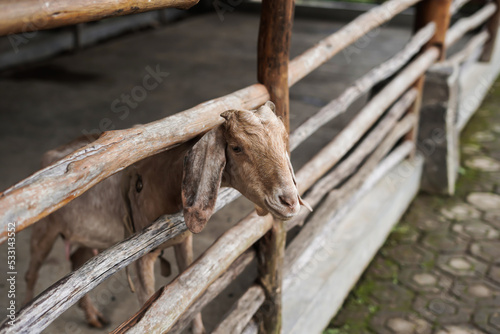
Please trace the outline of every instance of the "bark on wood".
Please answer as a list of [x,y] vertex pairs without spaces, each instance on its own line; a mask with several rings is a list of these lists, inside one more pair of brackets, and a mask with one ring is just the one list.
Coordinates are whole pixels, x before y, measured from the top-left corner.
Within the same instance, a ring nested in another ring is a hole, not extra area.
[[433,36],[435,32],[435,24],[431,22],[417,32],[403,49],[393,57],[380,65],[376,67],[359,79],[342,93],[339,97],[333,100],[321,109],[319,112],[308,119],[294,131],[290,138],[290,148],[294,149],[319,128],[339,115],[345,112],[351,104],[364,94],[368,92],[378,83],[392,76],[411,60]]
[[109,176],[144,158],[188,140],[220,124],[223,119],[219,116],[221,112],[230,109],[253,109],[266,102],[270,98],[264,85],[256,84],[231,94],[212,100],[175,115],[135,128],[107,132],[96,141],[48,167],[39,171],[0,194],[0,243],[6,240],[8,223],[16,222],[16,232],[23,229],[66,204]]
[[259,324],[255,321],[252,319],[243,330],[242,334],[258,334],[259,326]]
[[265,299],[265,293],[262,287],[253,284],[237,301],[219,324],[211,334],[228,334],[226,333],[237,334],[242,333],[246,326],[263,303]]
[[[357,173],[340,189],[331,191],[326,200],[327,205],[321,205],[324,210],[320,209],[314,212],[310,222],[303,228],[287,249],[287,254],[285,260],[285,274],[291,273],[296,276],[300,271],[311,259],[312,254],[325,243],[318,242],[317,238],[322,234],[323,229],[327,227],[319,223],[315,224],[315,216],[324,215],[336,216],[336,220],[343,216],[349,211],[349,205],[345,205],[357,190],[358,192],[359,187],[376,167],[382,158],[386,155],[399,139],[407,133],[414,125],[415,119],[415,115],[410,114],[403,119],[391,132],[389,136],[384,140]],[[283,286],[286,288],[286,284],[290,284],[290,281]],[[328,209],[328,213],[323,211]],[[322,219],[318,221],[326,221]]]
[[356,41],[370,31],[388,21],[406,9],[422,0],[390,0],[381,5],[376,7],[355,19],[338,31],[324,39],[314,46],[294,59],[290,62],[289,85],[293,85],[322,64],[341,51]]
[[[414,88],[405,94],[388,112],[377,125],[363,140],[355,150],[331,172],[318,181],[308,192],[304,199],[312,206],[316,206],[329,191],[337,186],[348,177],[354,173],[367,156],[373,152],[373,151],[393,128],[396,123],[403,115],[414,101],[417,96],[417,91]],[[310,212],[303,207],[297,216],[287,222],[286,228],[289,230],[295,226],[299,225],[303,225]]]
[[500,0],[493,0],[497,7],[495,12],[493,16],[489,19],[486,25],[486,28],[489,34],[489,38],[487,42],[484,47],[483,52],[480,58],[481,62],[490,62],[495,46],[495,42],[497,38],[500,20]]
[[[299,192],[303,193],[342,158],[380,117],[388,107],[394,103],[435,61],[439,55],[439,50],[433,46],[417,58],[402,71],[385,87],[376,96],[371,99],[359,114],[355,117],[351,123],[347,126],[337,135],[335,139],[322,149],[318,155],[309,161],[297,174]],[[319,157],[328,157],[328,160],[323,159]]]
[[490,3],[483,7],[474,14],[469,17],[460,19],[449,29],[447,34],[445,44],[447,48],[454,44],[460,39],[468,32],[482,25],[491,17],[496,13],[497,5],[494,3]]
[[267,87],[270,97],[276,106],[276,114],[282,118],[288,133],[289,131],[289,96],[288,75],[289,55],[291,32],[293,22],[294,0],[263,0],[262,3],[260,24],[258,40],[258,81]]
[[430,22],[434,22],[436,25],[436,33],[424,48],[425,50],[432,46],[438,47],[440,50],[440,55],[439,60],[441,61],[445,59],[446,55],[445,39],[450,22],[451,16],[450,8],[451,6],[452,0],[425,0],[416,5],[415,26],[415,30],[418,30]]
[[[265,85],[270,95],[271,99],[276,105],[276,114],[282,118],[286,129],[289,134],[289,91],[288,78],[289,54],[294,5],[294,0],[263,0],[258,43],[258,81]],[[269,334],[280,334],[282,317],[281,296],[282,272],[286,238],[286,230],[283,221],[274,220],[272,229],[257,243],[259,280],[264,289],[266,302],[270,306],[262,315],[262,332]]]
[[98,20],[109,17],[126,15],[165,8],[171,8],[188,9],[196,4],[199,0],[136,0],[132,2],[123,0],[80,0],[76,1],[66,0],[53,0],[49,1],[31,0],[4,0],[0,5],[0,36],[3,35],[49,29],[62,26]]
[[451,6],[450,11],[452,15],[455,15],[463,6],[469,2],[471,1],[469,0],[454,0]]

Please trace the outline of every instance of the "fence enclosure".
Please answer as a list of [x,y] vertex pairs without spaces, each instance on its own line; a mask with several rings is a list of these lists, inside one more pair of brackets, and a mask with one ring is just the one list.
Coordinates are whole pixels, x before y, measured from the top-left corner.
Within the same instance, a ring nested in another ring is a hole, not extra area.
[[[297,57],[289,61],[290,40],[294,5],[292,0],[263,0],[258,42],[258,83],[169,117],[135,128],[107,132],[96,141],[0,193],[0,242],[6,239],[8,222],[16,221],[18,230],[22,230],[66,204],[102,180],[134,163],[192,138],[221,123],[219,114],[228,109],[253,109],[271,99],[276,105],[276,113],[289,123],[289,87],[361,37],[416,4],[415,32],[404,48],[390,59],[368,72],[290,134],[289,147],[291,152],[319,128],[343,113],[360,96],[372,92],[373,96],[345,128],[295,174],[299,190],[316,211],[310,215],[304,211],[292,220],[284,222],[252,213],[226,232],[189,267],[170,283],[162,288],[131,318],[112,333],[180,333],[189,323],[193,316],[212,300],[256,258],[258,262],[258,277],[217,326],[213,333],[290,333],[319,332],[342,304],[343,300],[391,229],[401,216],[422,184],[425,190],[452,193],[458,169],[458,134],[482,98],[466,113],[462,111],[464,89],[461,80],[467,75],[467,83],[476,71],[469,70],[479,61],[490,62],[495,56],[500,0],[490,1],[472,16],[460,19],[449,28],[451,19],[468,0],[389,0],[360,16]],[[14,326],[3,323],[0,333],[38,333],[83,296],[114,273],[186,230],[182,215],[162,216],[145,229],[102,252],[43,292],[18,312]],[[26,22],[36,17],[47,20],[46,28],[133,12],[169,7],[189,8],[195,1],[140,1],[137,8],[125,8],[126,1],[91,1],[96,7],[85,8],[88,1],[53,1],[61,8],[72,9],[74,16],[39,10],[37,1],[23,0],[4,3],[7,10],[0,12],[0,33],[5,34],[26,30]],[[484,26],[482,30],[471,38],[462,50],[446,60],[446,51],[467,33]],[[240,196],[235,190],[226,189],[219,193],[216,211]],[[286,232],[292,228],[304,225],[300,231],[285,249]],[[434,151],[428,155],[423,149],[433,139]],[[490,81],[494,80],[500,67],[491,62],[495,72]],[[403,165],[409,167],[402,178],[399,168]],[[389,182],[399,176],[398,182]]]

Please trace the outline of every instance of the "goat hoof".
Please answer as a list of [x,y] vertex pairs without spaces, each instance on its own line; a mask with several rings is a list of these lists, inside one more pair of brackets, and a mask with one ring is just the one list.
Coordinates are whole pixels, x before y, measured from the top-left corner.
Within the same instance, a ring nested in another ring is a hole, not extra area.
[[109,320],[107,320],[100,312],[96,314],[94,314],[87,319],[89,326],[96,328],[102,328],[109,324]]

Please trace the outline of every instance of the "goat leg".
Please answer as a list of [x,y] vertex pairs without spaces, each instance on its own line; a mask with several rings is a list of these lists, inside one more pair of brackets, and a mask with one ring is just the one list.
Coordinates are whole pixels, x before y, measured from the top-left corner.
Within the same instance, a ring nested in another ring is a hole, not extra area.
[[[192,233],[188,233],[186,237],[183,241],[178,244],[174,245],[175,254],[178,267],[180,273],[186,269],[193,261],[193,237]],[[205,334],[206,332],[203,323],[201,313],[199,313],[194,316],[191,329],[193,334]]]
[[25,299],[23,303],[24,304],[28,303],[34,296],[34,289],[38,276],[39,269],[50,252],[56,240],[59,233],[58,229],[51,225],[50,216],[41,220],[32,227],[30,245],[30,263],[27,271],[25,275],[26,287],[26,292]]
[[[84,311],[86,319],[89,325],[93,327],[100,328],[104,327],[109,322],[97,308],[93,305],[91,300],[88,294],[81,298],[78,305]],[[94,256],[94,252],[93,249],[86,247],[79,247],[70,257],[72,264],[72,270],[76,270],[86,262],[86,261]]]

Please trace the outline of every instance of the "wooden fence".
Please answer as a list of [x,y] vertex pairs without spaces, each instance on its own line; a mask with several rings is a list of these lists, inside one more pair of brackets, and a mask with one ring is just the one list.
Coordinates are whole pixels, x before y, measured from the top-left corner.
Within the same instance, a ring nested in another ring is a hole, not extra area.
[[[0,241],[6,241],[8,223],[15,221],[20,231],[63,206],[104,179],[134,163],[192,138],[221,123],[219,114],[228,109],[253,109],[270,99],[275,102],[277,112],[288,126],[289,104],[288,88],[367,33],[412,6],[416,5],[415,33],[404,48],[390,59],[370,71],[291,133],[289,145],[291,152],[320,127],[341,114],[358,98],[384,82],[363,108],[341,132],[296,173],[299,190],[315,208],[326,195],[325,206],[340,213],[350,211],[353,196],[367,191],[366,182],[375,183],[393,166],[415,153],[423,86],[425,73],[437,62],[464,62],[474,49],[483,48],[482,61],[490,60],[498,26],[498,0],[489,2],[476,13],[449,26],[451,18],[467,0],[389,0],[360,16],[297,57],[289,61],[289,46],[293,14],[293,0],[263,0],[258,43],[258,83],[166,118],[135,128],[107,132],[96,141],[20,182],[0,194]],[[286,230],[304,223],[308,213],[302,212],[289,222],[274,221],[271,216],[260,217],[252,213],[226,232],[189,267],[170,283],[159,290],[140,311],[116,329],[113,333],[180,333],[196,313],[212,300],[254,259],[258,260],[259,276],[215,329],[214,333],[280,333],[282,326],[282,302],[283,281],[310,259],[312,246],[319,241],[311,230],[321,228],[319,221],[311,220],[305,225],[311,227],[300,232],[292,245],[285,250]],[[39,333],[85,294],[115,273],[163,243],[186,231],[181,214],[162,216],[146,229],[104,251],[42,293],[18,312],[13,326],[3,323],[0,333]],[[189,8],[196,1],[170,0],[137,1],[137,7],[126,7],[127,1],[79,1],[55,0],[53,8],[37,8],[46,2],[22,0],[3,2],[6,10],[0,11],[0,33],[4,34],[25,31],[31,19],[46,20],[45,28],[134,12],[169,7]],[[472,38],[463,50],[446,60],[446,50],[470,31],[485,25],[484,29]],[[216,211],[240,196],[235,190],[225,189],[219,194]],[[265,305],[265,312],[259,311]]]

